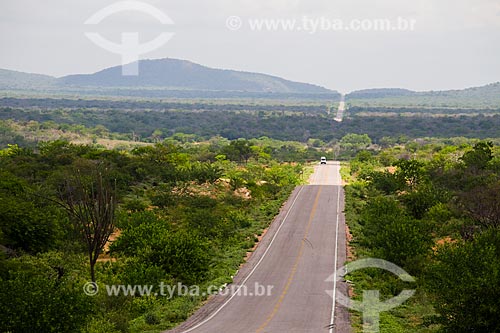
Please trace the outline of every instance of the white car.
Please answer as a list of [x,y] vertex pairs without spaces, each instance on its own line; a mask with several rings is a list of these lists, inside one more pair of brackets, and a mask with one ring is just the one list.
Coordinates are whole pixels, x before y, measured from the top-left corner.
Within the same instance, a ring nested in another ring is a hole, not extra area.
[[320,164],[326,164],[327,160],[326,161],[326,157],[321,157],[320,162]]

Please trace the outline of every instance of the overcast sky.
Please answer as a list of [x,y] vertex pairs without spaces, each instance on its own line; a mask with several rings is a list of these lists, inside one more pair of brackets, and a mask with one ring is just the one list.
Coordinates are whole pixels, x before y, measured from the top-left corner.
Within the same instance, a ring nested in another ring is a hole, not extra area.
[[[180,58],[212,67],[258,72],[280,76],[292,80],[313,83],[344,92],[358,89],[380,87],[399,87],[417,90],[436,90],[462,88],[500,81],[500,0],[245,0],[144,0],[169,16],[175,24],[166,26],[147,14],[126,12],[110,16],[95,26],[84,25],[85,21],[100,9],[118,1],[100,0],[0,0],[0,68],[59,76],[78,73],[89,73],[120,64],[122,58],[95,45],[85,36],[84,32],[99,32],[105,39],[120,42],[122,32],[138,32],[143,43],[151,40],[164,31],[175,32],[174,37],[162,47],[140,57],[145,58]],[[248,19],[294,19],[301,23],[304,17],[316,20],[342,20],[348,24],[353,20],[386,19],[394,21],[399,17],[416,22],[414,31],[306,31],[301,28],[290,31],[252,31]],[[228,29],[226,19],[231,16],[239,16],[242,26],[237,30]]]

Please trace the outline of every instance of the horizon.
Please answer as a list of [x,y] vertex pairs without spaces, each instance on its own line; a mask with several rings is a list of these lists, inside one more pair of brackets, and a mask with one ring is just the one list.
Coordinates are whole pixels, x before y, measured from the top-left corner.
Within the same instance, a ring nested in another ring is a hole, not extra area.
[[[89,25],[88,19],[107,6],[119,2],[107,0],[94,0],[68,3],[61,0],[52,0],[48,3],[40,3],[34,0],[6,0],[0,5],[2,18],[0,40],[4,51],[0,56],[0,68],[60,77],[72,74],[88,74],[114,66],[120,62],[120,57],[95,45],[86,35],[91,32],[100,34],[110,41],[117,42],[126,31],[136,31],[142,42],[152,41],[163,30],[170,32],[169,42],[139,58],[166,58],[185,59],[208,67],[260,73],[284,78],[291,81],[308,83],[343,92],[388,87],[395,87],[418,91],[455,90],[481,86],[500,81],[500,44],[496,43],[500,36],[500,4],[490,0],[479,0],[475,2],[446,0],[439,2],[424,0],[417,3],[408,1],[384,0],[374,3],[368,0],[345,3],[318,0],[310,2],[275,0],[269,1],[229,0],[216,0],[200,3],[194,0],[187,0],[181,4],[171,1],[147,0],[140,2],[153,6],[168,18],[164,27],[155,18],[143,13],[132,12],[116,13],[95,25]],[[391,24],[388,28],[376,26],[381,22]],[[357,20],[359,24],[358,30],[354,29]],[[360,28],[365,22],[367,29]]]
[[[462,88],[447,89],[439,90],[413,90],[409,88],[403,87],[367,87],[359,89],[348,91],[341,91],[337,89],[333,89],[326,87],[320,85],[314,82],[305,82],[289,80],[288,78],[284,77],[277,76],[270,74],[262,72],[250,72],[243,70],[231,68],[216,68],[207,66],[188,59],[184,59],[165,57],[167,58],[148,58],[138,60],[140,61],[144,61],[167,60],[165,59],[184,61],[189,62],[209,68],[213,69],[222,70],[227,70],[240,72],[260,74],[264,75],[268,75],[279,78],[294,82],[316,85],[344,95],[347,95],[354,92],[366,90],[389,89],[400,89],[418,93],[435,92],[446,91],[463,90],[482,87],[500,83],[500,80],[488,83],[478,86],[466,86]],[[97,71],[89,73],[70,73],[60,76],[55,76],[48,74],[32,72],[27,72],[19,70],[6,68],[0,68],[1,70],[5,70],[12,71],[29,74],[50,76],[50,77],[58,79],[68,76],[73,75],[91,75],[110,68],[122,66],[118,64],[116,65],[99,69]]]

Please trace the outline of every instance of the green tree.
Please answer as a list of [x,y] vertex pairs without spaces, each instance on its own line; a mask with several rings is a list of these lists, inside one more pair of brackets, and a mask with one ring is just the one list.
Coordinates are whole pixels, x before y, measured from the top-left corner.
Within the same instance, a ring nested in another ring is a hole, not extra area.
[[418,219],[422,219],[429,209],[435,205],[440,202],[442,196],[444,196],[440,191],[430,185],[422,185],[416,189],[403,194],[400,199],[404,204],[407,210],[413,217]]
[[435,257],[435,262],[428,269],[424,280],[426,287],[435,297],[432,298],[445,332],[500,332],[500,301],[500,236],[498,229],[492,229],[476,237],[473,241],[448,244],[439,248]]
[[234,161],[243,162],[247,163],[251,156],[252,158],[253,152],[251,147],[251,143],[248,140],[241,139],[232,141],[229,145],[224,147],[221,151],[221,153],[226,155],[228,159]]
[[163,135],[163,132],[159,129],[155,129],[151,135],[151,137],[153,140],[153,142],[160,142]]
[[463,155],[461,159],[467,167],[472,169],[481,170],[485,169],[488,164],[488,162],[492,160],[493,156],[492,151],[493,144],[491,141],[485,142],[487,141],[481,141],[474,145],[473,149],[467,152]]
[[402,181],[400,177],[398,177],[394,174],[388,171],[379,172],[375,171],[370,173],[367,178],[372,186],[383,193],[388,195],[393,194],[404,189],[406,184]]
[[414,188],[424,180],[426,176],[425,164],[418,160],[413,159],[409,160],[401,159],[394,163],[397,168],[395,174],[398,177],[405,183],[406,183],[409,188]]
[[416,271],[420,269],[419,265],[424,256],[431,248],[432,240],[423,222],[409,217],[403,208],[397,201],[392,198],[379,196],[371,199],[367,206],[362,210],[361,219],[363,226],[363,234],[362,241],[366,246],[372,250],[375,255],[401,266],[411,271]]
[[93,299],[85,295],[82,290],[83,282],[78,275],[80,267],[70,258],[62,257],[53,251],[41,256],[23,256],[19,258],[14,258],[0,263],[0,332],[78,332],[95,309]]
[[358,152],[369,147],[372,142],[370,138],[367,134],[356,134],[352,133],[348,134],[341,138],[340,142],[339,142],[341,150],[342,150],[352,156]]
[[13,250],[19,250],[33,254],[46,251],[57,246],[59,238],[63,235],[61,217],[56,208],[49,204],[39,196],[33,195],[34,190],[24,181],[7,172],[0,172],[0,244],[1,244]]

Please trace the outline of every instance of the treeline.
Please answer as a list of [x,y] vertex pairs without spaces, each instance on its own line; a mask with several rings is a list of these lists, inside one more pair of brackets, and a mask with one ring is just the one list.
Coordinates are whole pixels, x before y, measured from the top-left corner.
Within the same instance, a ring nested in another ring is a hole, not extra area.
[[483,86],[459,90],[416,92],[402,89],[372,89],[355,92],[348,95],[347,98],[351,105],[364,106],[372,107],[377,106],[386,107],[384,106],[405,107],[411,106],[420,107],[466,108],[475,108],[498,109],[500,105],[500,83],[498,82]]
[[158,99],[166,98],[177,99],[250,99],[273,100],[304,101],[315,101],[322,100],[327,102],[340,99],[340,94],[335,92],[327,93],[289,93],[267,92],[235,91],[201,90],[180,90],[156,88],[130,88],[126,87],[120,88],[68,87],[18,87],[18,89],[9,86],[4,88],[10,90],[15,89],[16,93],[30,96],[33,94],[33,88],[37,88],[35,93],[47,96],[55,96],[59,97],[70,96],[88,96],[88,98],[95,98],[99,96],[103,98],[131,98],[129,97],[149,99],[153,98]]
[[403,289],[417,289],[416,295],[403,306],[381,315],[381,331],[428,332],[496,332],[500,330],[499,310],[500,280],[500,150],[489,142],[481,141],[473,146],[426,146],[403,159],[398,159],[400,152],[394,149],[381,152],[376,156],[367,151],[360,152],[351,164],[350,172],[357,180],[346,187],[346,218],[353,236],[352,245],[357,256],[382,258],[400,266],[416,278],[416,284],[410,285],[404,284],[391,274],[374,270],[353,275],[348,278],[354,282],[354,290],[357,295],[368,289],[380,290],[384,298],[394,297]]
[[[177,145],[167,144],[139,147],[129,152],[72,144],[62,141],[41,143],[35,149],[23,148],[14,145],[0,151],[0,332],[77,332],[96,333],[139,332],[167,329],[184,320],[206,298],[206,294],[165,297],[132,293],[128,295],[107,295],[105,285],[198,285],[202,291],[212,285],[221,286],[229,282],[263,230],[277,213],[281,205],[300,180],[302,165],[281,164],[272,159],[266,146],[255,145],[247,141],[213,140],[209,143]],[[101,291],[90,297],[85,294],[94,291],[90,281],[95,281]]]
[[60,124],[83,125],[87,127],[104,126],[108,131],[126,134],[131,141],[134,134],[148,138],[157,128],[167,137],[179,132],[197,135],[204,138],[208,138],[219,135],[229,139],[261,137],[265,136],[280,140],[305,142],[312,138],[327,142],[340,139],[348,133],[368,134],[376,144],[384,137],[394,137],[405,136],[411,138],[434,137],[444,138],[448,137],[493,138],[499,137],[500,115],[468,117],[464,116],[456,117],[349,117],[339,124],[330,117],[317,115],[287,114],[283,112],[259,112],[255,113],[215,111],[206,112],[174,111],[133,111],[105,110],[53,110],[37,111],[14,108],[0,108],[0,119],[23,121],[54,122]]
[[358,106],[354,106],[348,109],[351,115],[355,115],[361,113],[380,113],[409,114],[417,114],[440,115],[445,115],[468,114],[474,115],[483,114],[500,114],[500,108],[456,108],[434,107],[430,108],[416,107],[407,106],[409,107],[401,107],[393,106],[395,107],[385,106],[374,106],[366,107]]
[[227,103],[223,101],[209,102],[199,102],[195,100],[183,102],[140,100],[86,99],[64,99],[42,98],[9,98],[5,97],[0,99],[0,107],[23,108],[38,110],[57,109],[77,110],[82,109],[121,110],[141,110],[170,111],[228,111],[271,112],[275,111],[284,112],[293,112],[326,114],[327,110],[327,104],[317,104],[303,103],[291,104],[290,102],[282,103],[275,101],[251,103],[240,103],[236,101],[232,103]]

